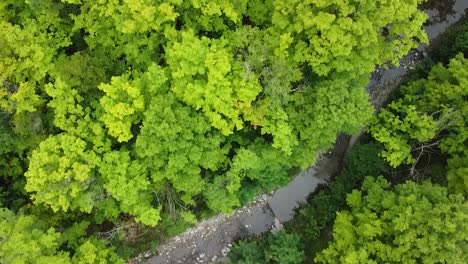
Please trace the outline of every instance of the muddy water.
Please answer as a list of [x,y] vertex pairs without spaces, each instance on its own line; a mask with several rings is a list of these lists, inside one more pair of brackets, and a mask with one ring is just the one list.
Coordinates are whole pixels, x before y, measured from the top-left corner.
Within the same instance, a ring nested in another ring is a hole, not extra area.
[[[299,203],[304,202],[307,196],[339,170],[343,155],[355,141],[356,137],[339,136],[334,149],[323,155],[316,166],[301,173],[286,186],[277,190],[273,193],[260,195],[255,201],[229,215],[222,214],[201,222],[180,235],[171,239],[157,249],[157,251],[142,253],[139,259],[146,258],[143,262],[156,264],[163,263],[212,263],[223,259],[234,242],[238,240],[252,237],[281,227],[281,223],[291,219],[295,208]],[[400,67],[387,69],[378,68],[372,75],[368,89],[372,102],[376,109],[380,108],[391,93],[397,88],[398,84],[408,71],[423,59],[427,45],[420,45],[417,50],[413,51],[400,61]],[[468,5],[468,0],[449,0],[453,4],[452,11],[448,14],[441,14],[436,10],[424,10],[430,17],[428,25],[424,27],[430,40],[434,39],[464,15]]]

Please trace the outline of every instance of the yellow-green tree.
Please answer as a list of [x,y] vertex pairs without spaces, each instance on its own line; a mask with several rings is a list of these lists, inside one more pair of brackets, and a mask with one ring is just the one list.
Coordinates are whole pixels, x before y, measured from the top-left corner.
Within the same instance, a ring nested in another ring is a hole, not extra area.
[[315,260],[321,263],[431,263],[464,263],[467,256],[466,233],[468,229],[468,204],[461,194],[454,195],[449,193],[445,187],[436,186],[426,182],[422,184],[411,182],[397,185],[391,188],[389,183],[382,177],[375,178],[367,177],[364,182],[361,191],[355,189],[346,199],[351,210],[338,212],[333,228],[333,235],[334,239],[329,246],[318,255]]

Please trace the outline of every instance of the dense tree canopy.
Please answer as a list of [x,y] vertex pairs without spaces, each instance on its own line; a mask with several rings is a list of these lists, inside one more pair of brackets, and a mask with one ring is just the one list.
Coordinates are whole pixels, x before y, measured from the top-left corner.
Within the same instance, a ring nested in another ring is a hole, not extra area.
[[[429,51],[428,55],[417,68],[409,72],[392,101],[374,117],[368,130],[371,134],[360,135],[360,144],[353,147],[347,155],[344,169],[328,184],[309,196],[307,203],[300,205],[291,221],[287,222],[282,234],[300,238],[301,249],[297,243],[282,244],[278,247],[270,247],[270,243],[274,240],[275,234],[266,234],[251,241],[240,241],[231,251],[230,258],[233,263],[284,263],[290,258],[278,260],[267,257],[267,250],[272,255],[280,254],[284,256],[304,252],[308,262],[327,263],[464,263],[468,251],[466,243],[467,215],[466,185],[467,181],[466,160],[466,76],[468,75],[466,61],[467,48],[465,44],[467,21],[466,16],[441,36],[439,41]],[[301,259],[292,258],[293,263],[304,263]],[[386,175],[374,178],[365,175]],[[372,143],[361,144],[368,141]]]
[[[279,0],[232,1],[132,0],[117,1],[71,0],[7,0],[0,3],[0,136],[0,178],[9,188],[1,188],[0,203],[16,211],[23,205],[90,217],[94,224],[117,225],[122,218],[155,227],[164,217],[175,218],[182,216],[188,223],[203,215],[230,211],[261,189],[270,190],[287,183],[292,169],[305,168],[313,164],[318,153],[331,146],[338,132],[355,133],[373,113],[364,88],[376,64],[396,63],[408,51],[427,39],[421,27],[426,15],[417,9],[420,0],[365,1]],[[86,242],[75,254],[84,258],[96,249]],[[43,233],[53,241],[58,233]]]
[[[92,237],[88,239],[78,238],[79,244],[74,255],[70,256],[69,252],[61,250],[60,248],[64,242],[70,242],[72,237],[63,235],[57,232],[51,227],[47,229],[48,224],[43,220],[31,215],[16,214],[6,209],[0,209],[0,261],[3,263],[43,263],[60,264],[64,263],[82,264],[105,263],[124,263],[113,251],[113,247],[108,247],[104,241]],[[77,237],[72,238],[77,240]]]
[[432,146],[438,146],[440,150],[450,156],[447,176],[450,188],[466,194],[468,190],[468,159],[466,143],[468,138],[467,120],[468,103],[466,99],[468,95],[468,60],[459,54],[445,67],[441,64],[434,66],[426,78],[411,82],[401,88],[402,97],[392,102],[374,118],[369,130],[376,139],[384,144],[385,148],[381,155],[394,167],[403,164],[410,164],[416,162],[420,158],[424,151]]
[[362,191],[355,190],[346,198],[351,210],[339,212],[334,225],[334,241],[315,259],[322,263],[393,263],[464,263],[467,256],[466,234],[468,227],[468,204],[461,194],[449,194],[446,188],[433,185],[429,183],[419,184],[413,182],[397,185],[389,190],[389,183],[382,177],[375,178],[369,177],[363,182]]

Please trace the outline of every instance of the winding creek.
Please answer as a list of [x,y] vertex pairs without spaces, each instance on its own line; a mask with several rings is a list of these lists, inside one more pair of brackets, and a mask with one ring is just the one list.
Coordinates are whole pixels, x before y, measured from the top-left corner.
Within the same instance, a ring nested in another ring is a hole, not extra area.
[[[155,251],[142,253],[139,258],[142,262],[151,264],[174,263],[212,263],[222,259],[229,252],[230,248],[235,241],[256,236],[274,229],[281,228],[281,224],[292,218],[294,210],[301,202],[305,202],[308,195],[314,191],[319,184],[325,184],[330,177],[339,171],[342,159],[347,150],[355,143],[358,136],[350,136],[339,135],[333,149],[322,156],[314,167],[300,173],[286,186],[268,194],[262,194],[253,202],[235,211],[229,215],[222,214],[200,222],[180,235],[169,240]],[[423,59],[428,45],[421,45],[402,59],[400,67],[387,69],[377,68],[372,75],[368,89],[372,103],[376,109],[380,108],[392,92],[397,88],[400,81],[407,73],[411,69]],[[429,16],[429,24],[424,27],[431,41],[433,40],[464,15],[468,5],[468,0],[455,0],[453,5],[451,14],[442,17],[437,10],[424,10]]]

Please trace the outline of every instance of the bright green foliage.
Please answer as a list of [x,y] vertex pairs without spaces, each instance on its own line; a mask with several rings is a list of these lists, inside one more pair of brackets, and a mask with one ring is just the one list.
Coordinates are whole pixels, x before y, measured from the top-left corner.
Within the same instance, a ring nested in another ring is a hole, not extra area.
[[197,32],[223,33],[236,26],[240,26],[248,1],[244,0],[198,0],[180,1],[173,1],[176,2],[180,11],[180,19],[186,28],[189,28]]
[[428,115],[417,110],[415,105],[406,105],[399,101],[391,103],[378,114],[378,119],[382,121],[383,125],[374,123],[369,130],[375,139],[385,144],[385,149],[381,154],[394,168],[403,163],[409,164],[415,161],[411,153],[410,140],[416,140],[423,142],[428,141],[434,138],[437,132],[437,123],[432,116]]
[[311,165],[314,159],[310,157],[310,153],[316,153],[320,150],[326,148],[335,141],[336,135],[340,131],[352,134],[358,132],[361,125],[371,118],[372,108],[368,100],[368,97],[363,88],[366,81],[364,77],[355,80],[346,78],[346,76],[340,74],[338,75],[333,75],[331,80],[326,80],[318,83],[311,89],[307,89],[303,92],[294,94],[292,99],[293,103],[289,109],[289,115],[297,137],[301,139],[298,146],[293,153],[294,159],[294,165],[305,168]]
[[231,181],[229,185],[232,192],[236,192],[240,186],[239,184],[242,179],[246,178],[257,181],[263,189],[269,191],[289,183],[290,178],[287,171],[291,168],[290,157],[283,152],[277,150],[270,145],[261,140],[258,140],[247,149],[239,149],[232,161],[231,168],[226,174]]
[[20,84],[16,93],[12,94],[10,98],[12,100],[12,104],[14,104],[13,108],[15,109],[17,114],[25,112],[35,112],[38,107],[43,105],[43,100],[35,92],[35,87],[32,83],[28,82],[20,83]]
[[[468,111],[468,104],[465,99],[468,94],[468,60],[460,54],[449,62],[451,63],[446,68],[441,65],[435,66],[429,74],[428,78],[415,81],[401,88],[402,97],[388,105],[373,121],[369,129],[375,139],[383,143],[385,148],[381,155],[394,167],[403,164],[408,164],[415,161],[414,156],[424,150],[424,144],[429,144],[434,141],[440,141],[439,148],[458,161],[450,161],[456,171],[451,172],[449,167],[449,184],[452,189],[468,191],[468,177],[461,171],[466,170],[466,166],[459,162],[467,157],[466,141],[468,137],[467,121]],[[418,143],[423,146],[416,148]]]
[[295,40],[289,45],[291,54],[297,62],[307,62],[318,75],[325,75],[332,71],[355,73],[359,75],[373,71],[375,65],[389,61],[398,65],[398,59],[405,55],[411,48],[415,48],[419,43],[414,40],[427,41],[427,37],[421,27],[427,16],[416,8],[420,0],[404,0],[382,1],[367,0],[363,1],[322,0],[290,1],[277,0],[273,2],[274,10],[272,21],[277,30],[285,37],[291,37]]
[[205,37],[199,39],[190,32],[181,32],[181,42],[176,42],[166,50],[166,56],[172,76],[171,90],[176,94],[179,99],[197,110],[201,109],[209,120],[212,126],[218,129],[225,135],[233,134],[234,128],[240,130],[244,126],[240,115],[250,108],[252,102],[261,90],[261,87],[253,74],[249,78],[245,78],[246,73],[242,64],[234,61],[225,46],[226,40],[211,40]]
[[137,117],[144,109],[145,105],[143,96],[139,90],[139,87],[129,82],[127,75],[118,77],[113,77],[111,84],[101,84],[98,88],[106,94],[101,98],[100,102],[103,108],[104,112],[100,120],[106,125],[109,134],[114,137],[120,142],[125,142],[131,139],[133,136],[131,132],[131,126],[141,119]]
[[234,207],[240,207],[240,202],[235,191],[230,191],[228,186],[231,182],[227,179],[220,177],[215,177],[213,181],[205,184],[203,194],[206,203],[209,208],[216,212],[231,213]]
[[[108,229],[124,230],[117,225],[127,223],[140,232],[144,225],[161,225],[152,231],[167,235],[179,232],[200,217],[218,212],[230,212],[261,190],[268,191],[288,183],[292,170],[312,165],[318,152],[331,146],[338,132],[355,133],[365,123],[372,111],[364,88],[375,65],[396,61],[420,40],[425,39],[420,27],[424,17],[417,9],[417,0],[370,1],[224,0],[33,0],[23,1],[5,0],[0,2],[0,144],[0,168],[2,204],[16,210],[31,197],[32,204],[27,207],[39,217],[47,217],[59,229],[66,229],[73,223],[90,222],[75,228],[81,233],[59,248],[70,251],[71,262],[116,262],[101,243],[91,238],[97,232],[125,240]],[[283,259],[272,252],[268,257],[271,262],[295,261],[300,254],[292,252]],[[462,143],[460,138],[446,146]],[[271,242],[283,249],[284,243]]]
[[51,136],[42,142],[37,150],[33,151],[28,170],[25,174],[27,179],[26,190],[35,193],[31,196],[36,203],[43,203],[51,207],[54,211],[61,210],[77,209],[84,212],[91,212],[96,203],[99,199],[100,185],[98,180],[96,167],[99,163],[100,159],[94,151],[87,149],[86,142],[74,136],[67,133]]
[[83,96],[77,90],[72,88],[66,83],[59,78],[53,83],[47,84],[45,88],[48,95],[54,99],[49,101],[48,106],[54,109],[54,117],[53,122],[55,126],[70,134],[93,143],[92,146],[95,151],[100,152],[106,151],[110,148],[109,141],[105,137],[106,132],[101,123],[96,120],[95,114],[87,104],[88,103],[97,105],[97,102],[93,101],[93,98],[88,98],[88,102],[85,101]]
[[195,8],[201,10],[202,14],[212,16],[219,16],[223,14],[232,21],[236,23],[240,22],[242,18],[241,15],[245,8],[247,1],[243,0],[244,1],[229,1],[217,0],[213,1],[205,0],[191,0],[191,5]]
[[157,224],[160,218],[159,214],[160,208],[152,208],[152,199],[150,189],[150,182],[147,178],[147,172],[145,167],[135,160],[131,160],[130,156],[128,152],[107,152],[104,157],[99,170],[104,180],[104,187],[108,194],[118,201],[122,212],[129,213],[136,216],[136,220],[148,225],[153,226]]
[[396,185],[393,189],[389,189],[389,183],[382,177],[377,178],[367,177],[362,186],[362,191],[355,190],[346,198],[351,210],[338,212],[334,227],[334,241],[315,259],[321,263],[464,263],[467,255],[466,235],[468,231],[468,202],[460,195],[449,195],[446,188],[433,185],[427,182],[420,184],[412,182]]
[[127,75],[112,78],[111,84],[101,84],[98,88],[106,94],[100,98],[100,104],[103,110],[99,118],[108,128],[108,134],[116,138],[120,142],[126,142],[133,137],[132,131],[132,126],[141,123],[146,106],[151,103],[151,98],[156,94],[160,94],[167,91],[167,79],[166,74],[162,68],[155,64],[151,64],[144,73],[133,73],[133,80]]
[[61,243],[60,234],[55,232],[53,228],[45,229],[41,223],[38,223],[38,219],[32,216],[22,215],[17,215],[6,209],[0,207],[0,263],[49,263],[53,264],[70,263],[68,253],[58,250]]
[[64,241],[68,239],[68,236],[63,236],[51,227],[49,228],[45,225],[43,220],[31,215],[15,214],[5,208],[0,208],[0,248],[0,263],[43,263],[58,264],[75,263],[83,264],[106,263],[125,263],[116,254],[113,247],[109,247],[104,241],[92,238],[81,241],[77,246],[75,253],[71,259],[68,253],[59,249]]
[[216,170],[224,159],[225,152],[220,147],[223,138],[217,131],[213,130],[203,115],[180,103],[171,91],[166,94],[153,97],[149,107],[146,112],[141,130],[136,142],[136,154],[144,160],[146,166],[150,169],[151,179],[156,188],[160,188],[167,183],[171,184],[176,190],[182,194],[182,200],[188,204],[194,204],[192,197],[202,191],[204,182],[200,175],[201,169]]
[[108,1],[83,0],[78,12],[72,15],[73,25],[73,33],[78,34],[81,30],[87,34],[83,37],[90,50],[102,52],[102,56],[108,56],[113,60],[117,60],[124,56],[127,61],[140,70],[144,70],[158,56],[161,39],[159,35],[164,29],[166,23],[173,24],[177,16],[172,3],[181,1],[159,1],[137,0],[118,1],[114,0]]
[[114,251],[113,248],[108,246],[104,241],[93,238],[87,240],[78,247],[74,255],[71,260],[71,263],[76,264],[86,264],[105,263],[109,263],[122,264],[126,262],[118,256]]
[[[52,61],[57,49],[66,46],[70,44],[69,40],[57,38],[52,34],[48,34],[39,26],[35,20],[26,20],[23,24],[23,28],[18,25],[13,25],[1,19],[0,22],[0,41],[2,48],[0,52],[0,81],[2,85],[5,80],[16,82],[22,82],[27,80],[30,82],[42,81],[48,71],[52,69]],[[21,46],[16,44],[21,42]]]

